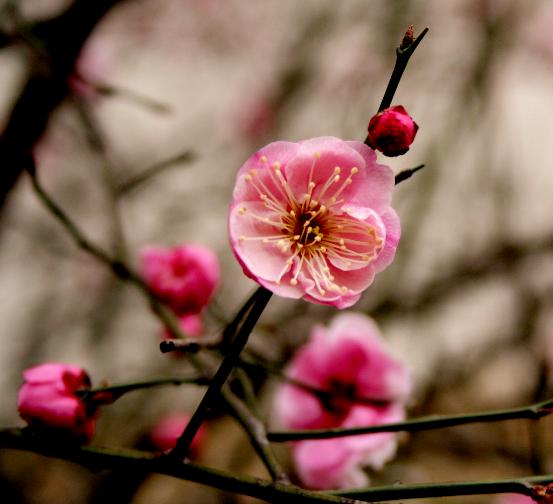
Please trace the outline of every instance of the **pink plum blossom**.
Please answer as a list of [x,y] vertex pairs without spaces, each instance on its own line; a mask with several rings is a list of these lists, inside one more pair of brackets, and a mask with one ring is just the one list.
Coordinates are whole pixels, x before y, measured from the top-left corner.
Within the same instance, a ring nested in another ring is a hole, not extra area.
[[419,127],[409,115],[403,106],[399,105],[385,109],[371,118],[368,127],[368,140],[373,148],[380,151],[386,156],[395,157],[406,153],[413,142]]
[[357,302],[362,292],[373,282],[375,274],[385,269],[393,260],[400,235],[400,224],[396,212],[390,207],[394,178],[391,168],[376,163],[376,153],[361,142],[345,141],[332,137],[320,137],[296,143],[280,141],[269,144],[251,156],[239,170],[229,214],[229,230],[231,246],[246,275],[280,296],[305,299],[312,302],[344,308]]
[[23,374],[25,381],[19,391],[17,407],[21,417],[33,428],[53,428],[69,434],[84,441],[90,441],[94,432],[97,415],[97,408],[93,405],[88,405],[76,394],[77,390],[90,388],[90,381],[88,375],[79,367],[66,364],[54,363],[48,363],[26,369]]
[[147,247],[141,252],[143,278],[154,294],[169,305],[177,314],[199,313],[210,301],[219,282],[219,265],[217,257],[211,249],[198,245],[187,244],[171,248],[153,247]]
[[[150,441],[155,449],[159,451],[167,451],[172,449],[183,432],[190,419],[189,413],[174,413],[162,418],[152,429],[149,436]],[[191,454],[196,453],[201,443],[202,439],[205,434],[205,426],[202,425],[193,439],[191,446]]]
[[[294,356],[286,372],[286,376],[332,394],[327,398],[318,397],[310,391],[291,384],[284,384],[278,389],[275,399],[275,412],[278,420],[285,428],[294,429],[344,428],[373,425],[402,421],[405,417],[404,404],[411,390],[411,379],[406,367],[391,355],[372,320],[362,314],[346,313],[335,318],[328,328],[317,326],[313,329],[310,339]],[[395,455],[397,441],[394,433],[379,433],[326,440],[301,441],[293,445],[292,451],[298,474],[304,484],[310,487],[322,489],[344,487],[366,483],[367,479],[359,467],[368,466],[378,470]]]

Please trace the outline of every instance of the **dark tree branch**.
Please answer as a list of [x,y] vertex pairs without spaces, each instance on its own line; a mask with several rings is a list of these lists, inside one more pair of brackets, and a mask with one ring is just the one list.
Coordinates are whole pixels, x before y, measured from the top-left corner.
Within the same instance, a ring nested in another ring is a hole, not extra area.
[[53,20],[46,21],[32,28],[29,36],[33,38],[39,51],[34,55],[35,61],[30,64],[34,70],[28,79],[12,110],[6,127],[0,139],[0,158],[2,162],[2,168],[0,172],[0,209],[7,195],[26,166],[34,145],[44,132],[51,112],[61,103],[68,93],[67,79],[73,71],[75,62],[84,43],[100,19],[112,8],[124,0],[76,0],[65,13]]

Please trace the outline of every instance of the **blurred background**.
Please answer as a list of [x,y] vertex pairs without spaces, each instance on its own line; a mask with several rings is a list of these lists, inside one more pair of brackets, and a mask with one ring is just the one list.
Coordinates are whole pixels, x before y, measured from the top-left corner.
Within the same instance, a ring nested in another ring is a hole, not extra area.
[[[205,322],[214,335],[256,286],[241,273],[227,242],[226,218],[236,171],[251,153],[274,139],[296,140],[325,135],[364,140],[368,121],[377,109],[395,61],[394,51],[409,24],[431,30],[410,62],[393,103],[404,105],[420,126],[415,143],[404,157],[380,160],[397,171],[424,163],[426,168],[396,188],[393,202],[402,220],[403,235],[394,264],[378,278],[354,309],[374,316],[394,350],[414,372],[415,386],[409,416],[508,408],[545,399],[551,394],[553,355],[553,125],[553,5],[550,1],[482,0],[342,0],[126,0],[101,20],[80,54],[67,97],[50,117],[45,134],[34,148],[38,176],[49,193],[97,244],[123,255],[138,270],[140,248],[194,242],[213,247],[222,263],[222,284]],[[127,381],[183,372],[187,362],[158,352],[161,328],[141,296],[77,247],[36,198],[27,175],[21,176],[0,213],[1,426],[23,425],[15,410],[22,369],[46,361],[69,362],[86,368],[95,383]],[[371,478],[375,484],[504,478],[553,472],[551,418],[537,422],[521,421],[459,427],[402,437],[398,457]],[[0,452],[0,488],[10,503],[107,502],[106,489],[115,484],[105,473],[94,474],[78,466],[29,454],[4,450]],[[102,412],[95,444],[134,447],[163,414],[193,409],[202,390],[187,386],[133,392]],[[275,365],[282,366],[316,323],[325,323],[338,312],[333,308],[274,298],[252,337],[250,347]],[[201,463],[252,475],[267,476],[241,431],[230,418],[214,415],[197,458]],[[252,501],[185,482],[153,476],[136,480],[117,503],[231,503]],[[12,108],[37,60],[25,44],[17,40],[0,49],[0,132],[8,124]],[[59,16],[72,2],[57,0],[4,1],[0,3],[0,28],[16,33],[19,27]],[[261,406],[269,418],[276,379],[259,378]],[[435,502],[500,502],[493,496],[431,500]],[[277,446],[280,459],[287,461],[286,446]]]

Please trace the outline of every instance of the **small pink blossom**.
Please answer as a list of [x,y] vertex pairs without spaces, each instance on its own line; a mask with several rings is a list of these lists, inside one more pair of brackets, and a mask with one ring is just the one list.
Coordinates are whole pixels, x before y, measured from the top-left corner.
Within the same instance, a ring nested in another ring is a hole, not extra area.
[[344,308],[357,302],[361,294],[373,281],[375,274],[385,269],[393,260],[400,235],[400,224],[396,213],[390,206],[394,177],[390,168],[376,163],[376,152],[360,142],[345,141],[332,137],[320,137],[297,143],[281,141],[269,144],[249,158],[239,171],[229,215],[229,232],[232,249],[247,275],[269,290],[283,297],[302,298],[312,302]]
[[208,304],[212,297],[219,281],[219,265],[217,257],[211,249],[198,245],[182,245],[173,248],[147,247],[142,251],[142,271],[144,279],[154,294],[173,308],[176,313],[181,314],[198,313]]
[[[411,390],[411,380],[407,368],[392,356],[371,319],[361,314],[346,313],[335,318],[328,328],[317,326],[313,329],[309,342],[295,354],[286,372],[287,376],[332,394],[328,399],[320,398],[309,391],[290,384],[280,386],[275,399],[275,412],[280,424],[289,429],[343,428],[374,425],[401,421],[405,418],[404,404]],[[366,465],[378,470],[395,455],[397,442],[394,433],[380,433],[323,440],[303,441],[293,445],[293,454],[299,476],[304,484],[313,488],[326,489],[367,483],[367,478],[359,468]],[[326,456],[318,456],[328,448],[333,448]]]
[[[182,330],[186,335],[194,338],[199,337],[203,334],[204,328],[202,320],[200,316],[196,314],[190,313],[192,314],[186,314],[179,317],[179,323]],[[174,339],[177,337],[171,333],[168,329],[164,328],[162,334],[162,339]]]
[[90,380],[85,371],[78,367],[66,364],[48,363],[26,369],[23,374],[25,381],[19,391],[17,407],[21,417],[33,428],[51,428],[66,432],[86,442],[90,441],[94,432],[97,415],[97,410],[95,406],[85,404],[76,393],[77,390],[90,388]]
[[413,142],[418,129],[418,125],[414,121],[409,115],[403,106],[399,105],[381,111],[371,118],[368,127],[368,139],[372,147],[380,151],[387,156],[398,156],[406,153]]
[[[155,449],[159,451],[167,451],[172,449],[183,432],[190,419],[189,413],[174,413],[161,419],[150,432],[150,441]],[[205,426],[202,425],[193,439],[191,446],[191,454],[197,453],[205,433]]]

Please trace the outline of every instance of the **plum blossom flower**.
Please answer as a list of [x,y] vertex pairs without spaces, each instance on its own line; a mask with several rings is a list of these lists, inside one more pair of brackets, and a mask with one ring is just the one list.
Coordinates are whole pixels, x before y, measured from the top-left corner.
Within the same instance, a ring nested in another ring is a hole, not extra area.
[[[151,443],[154,448],[159,451],[166,451],[170,450],[175,446],[178,439],[184,430],[190,419],[189,413],[174,413],[164,417],[158,421],[151,431],[149,437]],[[197,453],[205,433],[205,425],[202,425],[193,439],[191,446],[191,454]]]
[[33,428],[57,429],[87,442],[93,437],[98,412],[95,405],[85,403],[75,392],[79,390],[90,388],[90,379],[84,370],[76,366],[57,363],[48,363],[26,369],[23,374],[25,381],[19,391],[17,407],[21,417]]
[[145,282],[158,297],[165,302],[178,314],[199,313],[210,301],[219,282],[219,265],[217,257],[211,249],[198,245],[187,244],[171,248],[153,247],[147,247],[141,252],[142,264],[142,271]]
[[368,127],[368,140],[370,145],[375,149],[381,151],[384,155],[392,157],[404,154],[409,150],[409,146],[413,143],[415,136],[418,130],[418,126],[409,115],[403,106],[399,105],[385,109],[371,118]]
[[[317,326],[313,329],[310,339],[294,356],[286,372],[287,376],[329,393],[328,397],[319,397],[309,391],[290,384],[284,384],[278,389],[275,399],[275,412],[279,422],[286,428],[293,429],[343,428],[373,425],[402,421],[405,416],[404,405],[411,389],[410,375],[404,364],[394,358],[380,336],[378,329],[371,319],[361,314],[345,313],[335,318],[328,328]],[[361,485],[368,481],[361,469],[362,465],[379,469],[394,456],[397,445],[396,437],[392,432],[321,440],[298,441],[291,449],[299,477],[305,485],[313,488],[326,489]]]
[[396,213],[390,206],[394,177],[390,168],[376,163],[376,152],[360,142],[345,141],[332,137],[320,137],[296,143],[280,141],[269,144],[249,158],[238,173],[229,215],[229,232],[232,249],[247,275],[269,290],[283,297],[302,298],[312,302],[344,308],[353,305],[374,279],[375,274],[383,270],[392,262],[400,235],[400,224]]

